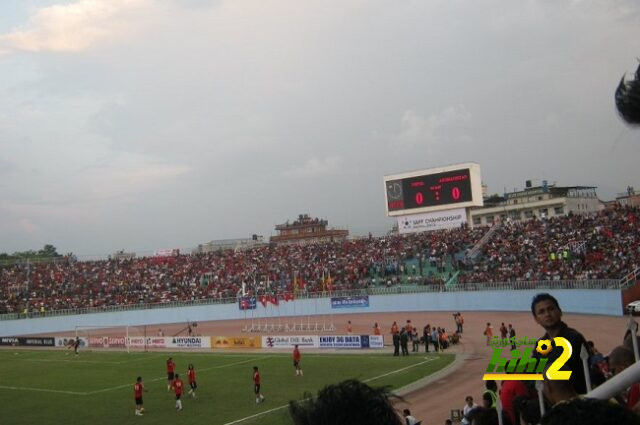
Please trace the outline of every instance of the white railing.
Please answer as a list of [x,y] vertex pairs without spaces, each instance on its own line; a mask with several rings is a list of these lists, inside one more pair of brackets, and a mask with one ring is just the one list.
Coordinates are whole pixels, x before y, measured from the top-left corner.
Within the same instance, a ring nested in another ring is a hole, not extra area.
[[607,400],[611,398],[630,387],[633,384],[640,381],[640,362],[636,362],[635,364],[629,367],[622,372],[596,388],[584,396],[586,397]]
[[570,242],[567,246],[570,250],[571,252],[580,254],[581,253],[585,253],[586,251],[586,241],[573,241],[575,242]]
[[634,270],[623,277],[620,281],[620,285],[621,289],[627,288],[635,284],[635,283],[639,278],[640,280],[640,267],[639,267]]
[[490,240],[493,235],[501,226],[500,222],[496,222],[483,236],[469,251],[466,256],[467,259],[471,260],[475,259],[484,245]]

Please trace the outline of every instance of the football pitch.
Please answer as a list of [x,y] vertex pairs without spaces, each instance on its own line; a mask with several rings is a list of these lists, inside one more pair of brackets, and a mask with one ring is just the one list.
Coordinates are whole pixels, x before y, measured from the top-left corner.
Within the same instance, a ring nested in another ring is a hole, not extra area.
[[[286,406],[290,400],[301,400],[307,392],[315,395],[324,385],[350,378],[360,379],[373,386],[389,385],[393,388],[399,388],[441,369],[453,361],[454,355],[420,353],[404,357],[376,354],[302,353],[303,377],[295,376],[290,353],[161,353],[83,352],[77,357],[63,349],[46,351],[0,350],[0,424],[12,425],[17,424],[91,424],[196,424],[226,425],[239,424],[291,424]],[[198,386],[197,399],[183,393],[183,411],[175,411],[175,394],[167,390],[165,362],[169,355],[173,357],[178,372],[188,388],[186,370],[189,363],[194,363]],[[143,417],[134,416],[133,385],[137,376],[142,376],[147,392],[143,396],[145,412]],[[256,405],[253,391],[252,366],[260,368],[265,402]]]

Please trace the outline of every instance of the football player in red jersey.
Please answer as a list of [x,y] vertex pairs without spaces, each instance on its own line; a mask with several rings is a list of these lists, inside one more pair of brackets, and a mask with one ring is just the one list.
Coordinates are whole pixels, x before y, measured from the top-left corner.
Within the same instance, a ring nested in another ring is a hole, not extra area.
[[135,415],[142,416],[144,411],[142,395],[143,391],[147,392],[142,381],[142,377],[137,377],[136,383],[134,385],[134,395],[136,406]]
[[302,370],[300,366],[301,354],[297,345],[294,346],[293,355],[293,362],[294,368],[296,372],[296,376],[302,376],[303,374]]
[[264,402],[264,396],[262,395],[260,390],[261,386],[261,377],[257,366],[254,366],[253,369],[254,392],[256,396],[256,404],[262,402]]
[[182,395],[183,387],[183,381],[179,378],[179,374],[175,374],[175,378],[172,384],[172,388],[174,389],[176,398],[176,402],[175,407],[178,411],[182,410],[181,395]]
[[190,389],[188,393],[194,398],[196,397],[196,391],[197,387],[195,371],[193,364],[189,363],[187,373],[188,377],[188,381],[190,386]]
[[168,392],[171,389],[174,378],[175,368],[175,364],[173,361],[172,357],[169,357],[166,362],[167,374],[167,388]]

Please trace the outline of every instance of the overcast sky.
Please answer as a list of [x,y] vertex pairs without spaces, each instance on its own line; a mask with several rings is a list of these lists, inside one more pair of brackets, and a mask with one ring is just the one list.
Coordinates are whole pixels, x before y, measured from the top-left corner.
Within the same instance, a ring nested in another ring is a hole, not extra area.
[[141,252],[160,248],[189,247],[214,239],[250,237],[254,232],[269,238],[275,225],[304,213],[329,219],[330,226],[348,227],[352,234],[385,233],[395,221],[385,217],[383,175],[468,161],[478,162],[491,194],[522,187],[526,179],[555,181],[561,185],[597,185],[600,199],[611,199],[629,185],[640,187],[640,130],[627,128],[616,114],[612,95],[623,73],[635,70],[640,52],[640,2],[636,0],[507,0],[283,1],[255,0],[1,0],[0,5],[0,253],[40,248],[47,243],[82,256],[106,255],[120,249]]

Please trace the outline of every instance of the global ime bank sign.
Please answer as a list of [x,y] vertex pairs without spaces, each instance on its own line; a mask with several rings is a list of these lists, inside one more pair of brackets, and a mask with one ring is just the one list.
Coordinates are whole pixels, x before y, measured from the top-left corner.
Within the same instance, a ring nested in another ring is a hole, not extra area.
[[[568,340],[562,337],[553,338],[555,345],[563,350],[560,356],[548,366],[547,364],[549,359],[545,358],[552,350],[552,342],[547,339],[537,341],[526,337],[522,338],[503,338],[495,337],[491,342],[493,354],[482,380],[544,380],[545,369],[547,379],[554,380],[569,380],[572,372],[559,370],[572,357],[572,347]],[[523,345],[527,347],[522,351],[517,348],[510,350],[510,358],[501,357],[503,348],[509,345],[519,347]],[[540,354],[540,358],[531,357],[534,345],[536,352]]]

